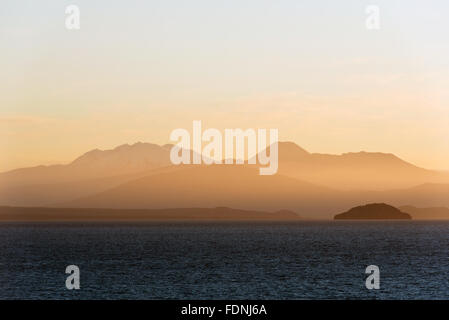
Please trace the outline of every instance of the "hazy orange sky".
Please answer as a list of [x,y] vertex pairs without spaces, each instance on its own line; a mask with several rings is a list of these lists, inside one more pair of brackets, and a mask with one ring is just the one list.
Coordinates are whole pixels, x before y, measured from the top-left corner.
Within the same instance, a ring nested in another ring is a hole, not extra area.
[[449,26],[447,1],[376,1],[380,8],[381,30],[370,31],[365,28],[365,8],[371,1],[250,1],[228,1],[221,3],[213,1],[155,1],[150,3],[139,1],[103,4],[77,0],[81,13],[81,30],[69,31],[64,26],[66,1],[20,1],[6,0],[0,6],[0,136],[0,171],[26,166],[68,162],[90,149],[107,149],[122,144],[140,141],[167,144],[171,130],[181,127],[191,130],[192,120],[202,120],[204,128],[278,128],[280,139],[293,141],[311,152],[338,153],[361,150],[391,152],[406,160],[423,167],[449,170],[449,94],[447,87],[449,80]]

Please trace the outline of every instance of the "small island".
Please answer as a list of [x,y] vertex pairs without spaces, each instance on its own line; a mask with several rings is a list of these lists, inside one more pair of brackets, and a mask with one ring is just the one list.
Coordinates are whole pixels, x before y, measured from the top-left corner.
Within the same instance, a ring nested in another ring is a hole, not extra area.
[[335,215],[334,218],[336,220],[409,220],[413,218],[409,214],[402,212],[398,209],[390,205],[383,203],[374,203],[355,207],[343,213]]

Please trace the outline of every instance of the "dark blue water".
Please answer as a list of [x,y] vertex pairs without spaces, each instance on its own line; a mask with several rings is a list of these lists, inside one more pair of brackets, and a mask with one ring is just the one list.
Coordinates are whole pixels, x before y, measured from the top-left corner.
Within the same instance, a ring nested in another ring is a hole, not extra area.
[[[257,299],[449,299],[449,222],[335,222],[260,223],[114,223],[32,224],[0,223],[0,298],[7,299]],[[65,268],[73,263],[81,269],[81,290],[67,290],[65,286]],[[380,267],[380,290],[367,290],[365,286],[365,267],[373,264]]]

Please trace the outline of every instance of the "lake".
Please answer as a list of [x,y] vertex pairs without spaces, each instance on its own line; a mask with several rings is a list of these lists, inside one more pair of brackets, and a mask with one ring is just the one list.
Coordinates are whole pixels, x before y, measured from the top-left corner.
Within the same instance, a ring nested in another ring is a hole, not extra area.
[[[195,223],[191,222],[141,223],[0,223],[0,299],[449,299],[449,221],[366,221],[362,222],[346,221],[299,221],[295,222],[245,222]],[[365,269],[369,264],[380,267],[380,290],[368,290],[365,286]],[[65,286],[67,265],[77,265],[80,270],[81,290],[68,290]]]

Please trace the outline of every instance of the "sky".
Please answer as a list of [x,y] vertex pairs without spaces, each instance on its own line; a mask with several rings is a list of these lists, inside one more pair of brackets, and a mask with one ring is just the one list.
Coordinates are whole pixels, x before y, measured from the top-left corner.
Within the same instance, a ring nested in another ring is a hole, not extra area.
[[[310,152],[335,153],[366,151],[392,153],[421,167],[449,170],[449,90],[449,1],[400,0],[288,1],[284,0],[170,1],[46,1],[2,0],[0,8],[0,171],[42,164],[67,163],[90,149],[109,149],[122,144],[139,142],[168,143],[171,131],[177,128],[192,130],[192,120],[202,120],[204,128],[278,128],[280,140],[293,141]],[[80,30],[68,30],[65,26],[67,5],[77,5],[80,10]],[[380,30],[369,30],[366,26],[368,4],[379,6]]]

